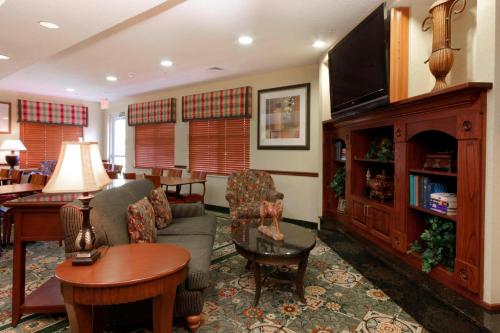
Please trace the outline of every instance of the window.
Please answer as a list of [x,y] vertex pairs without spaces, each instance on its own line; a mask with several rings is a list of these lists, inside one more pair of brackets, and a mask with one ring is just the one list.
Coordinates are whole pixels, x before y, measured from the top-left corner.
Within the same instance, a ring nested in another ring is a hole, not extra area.
[[41,161],[50,160],[58,160],[60,149],[62,141],[78,141],[79,137],[83,137],[83,126],[77,126],[49,124],[22,122],[20,124],[20,137],[25,146],[28,151],[21,152],[20,159],[20,165],[24,168],[38,168]]
[[158,124],[153,124],[139,125],[135,126],[135,168],[146,168],[163,167],[161,168],[173,167],[174,163],[174,156],[175,144],[174,140],[175,136],[175,123],[162,123]]
[[124,166],[126,162],[126,155],[125,151],[126,147],[125,143],[126,137],[126,117],[124,113],[122,114],[112,116],[111,121],[111,133],[110,162],[119,165]]
[[189,161],[191,170],[204,170],[209,173],[220,174],[228,174],[235,171],[245,170],[249,168],[249,129],[250,119],[246,118],[239,118],[237,119],[220,119],[214,120],[192,121],[189,124]]

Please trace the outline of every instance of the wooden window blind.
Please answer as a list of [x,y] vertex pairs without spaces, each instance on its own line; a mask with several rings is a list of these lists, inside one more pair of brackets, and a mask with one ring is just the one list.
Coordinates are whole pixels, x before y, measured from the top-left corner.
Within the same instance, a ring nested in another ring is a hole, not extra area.
[[24,168],[38,168],[41,162],[47,160],[58,160],[62,141],[76,141],[83,136],[83,126],[77,126],[50,124],[20,122],[20,138],[28,151],[21,152],[20,157],[20,166]]
[[193,121],[189,122],[189,156],[190,170],[203,171],[214,174],[228,174],[232,172],[248,169],[250,162],[250,138],[249,129],[250,119],[246,118],[240,118],[236,119],[224,119]]
[[157,124],[148,124],[135,126],[135,168],[154,168],[158,167],[165,168],[174,166],[175,138],[175,123],[161,123]]

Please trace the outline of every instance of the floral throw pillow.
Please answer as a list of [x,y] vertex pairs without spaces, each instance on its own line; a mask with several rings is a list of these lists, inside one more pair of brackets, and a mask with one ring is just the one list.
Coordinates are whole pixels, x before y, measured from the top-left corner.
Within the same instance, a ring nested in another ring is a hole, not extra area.
[[154,210],[155,216],[155,223],[157,229],[162,229],[167,227],[171,223],[172,219],[172,213],[169,204],[168,200],[164,191],[161,187],[154,189],[151,193],[150,198],[149,198]]
[[156,242],[157,236],[155,225],[155,216],[154,209],[149,201],[146,197],[128,206],[127,214],[128,216],[128,229],[130,236],[130,243],[152,243]]

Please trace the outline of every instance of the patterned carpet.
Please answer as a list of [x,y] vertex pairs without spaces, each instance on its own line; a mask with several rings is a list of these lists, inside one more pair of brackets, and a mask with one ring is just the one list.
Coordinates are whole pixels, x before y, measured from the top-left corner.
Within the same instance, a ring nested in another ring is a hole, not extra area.
[[[251,306],[254,296],[254,283],[252,274],[245,270],[245,260],[236,253],[229,236],[229,222],[226,215],[217,214],[218,225],[211,266],[212,286],[208,291],[203,316],[203,323],[198,332],[297,333],[301,332],[316,333],[419,333],[424,332],[422,327],[383,292],[375,287],[320,240],[311,253],[304,283],[306,295],[306,304],[299,302],[293,292],[291,280],[295,275],[296,267],[266,267],[259,307],[255,308]],[[12,256],[12,249],[10,248],[0,257],[0,332],[66,332],[68,323],[64,316],[35,315],[25,316],[16,329],[10,327]],[[34,289],[52,275],[55,267],[63,258],[63,248],[56,243],[38,243],[28,245],[27,256],[28,273],[26,278],[28,291]],[[188,332],[180,321],[175,327],[174,332]],[[139,329],[134,332],[143,332],[147,329]]]

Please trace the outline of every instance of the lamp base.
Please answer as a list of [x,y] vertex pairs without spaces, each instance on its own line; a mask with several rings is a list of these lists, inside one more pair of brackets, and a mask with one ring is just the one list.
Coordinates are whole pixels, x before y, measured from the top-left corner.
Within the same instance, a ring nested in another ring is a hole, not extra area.
[[82,251],[78,253],[77,254],[72,260],[72,265],[74,266],[91,265],[100,258],[100,252],[94,249],[90,251]]
[[18,164],[19,158],[19,156],[14,154],[8,154],[10,155],[6,155],[5,158],[6,162],[9,164],[11,169],[15,169],[13,168]]

